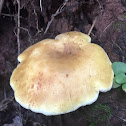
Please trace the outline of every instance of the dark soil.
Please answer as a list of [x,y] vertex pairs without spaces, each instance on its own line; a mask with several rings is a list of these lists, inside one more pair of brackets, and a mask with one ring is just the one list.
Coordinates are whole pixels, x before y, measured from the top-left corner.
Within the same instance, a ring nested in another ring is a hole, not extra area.
[[[48,23],[52,18],[52,16],[62,4],[64,0],[42,0],[42,13],[40,7],[40,1],[26,0],[21,0],[20,7],[20,24],[21,22],[20,31],[20,46],[21,52],[31,45],[37,42],[46,38],[53,38],[57,35],[64,32],[75,31],[80,31],[87,34],[92,24],[96,17],[97,17],[96,23],[91,33],[92,42],[97,44],[103,47],[107,53],[109,57],[112,62],[119,61],[126,62],[126,0],[68,0],[65,7],[63,7],[60,13],[55,16],[50,26],[48,27]],[[17,39],[16,33],[17,33],[18,20],[17,16],[18,12],[18,5],[16,0],[5,0],[2,9],[0,16],[0,126],[64,126],[122,126],[126,126],[126,93],[123,92],[121,88],[113,89],[106,93],[100,93],[98,100],[93,104],[88,106],[82,107],[75,111],[67,114],[56,116],[45,116],[41,114],[34,113],[21,107],[14,99],[14,93],[10,86],[9,82],[11,74],[14,69],[17,65],[18,48]],[[45,34],[44,33],[47,27],[49,28]]]

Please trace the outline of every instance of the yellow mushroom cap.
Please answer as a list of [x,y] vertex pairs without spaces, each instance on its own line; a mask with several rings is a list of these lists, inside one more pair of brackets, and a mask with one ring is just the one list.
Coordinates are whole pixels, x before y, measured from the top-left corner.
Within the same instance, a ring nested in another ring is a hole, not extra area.
[[67,113],[73,111],[82,106],[90,104],[96,101],[98,97],[99,91],[105,92],[111,89],[113,80],[113,76],[114,76],[110,60],[105,52],[101,47],[96,44],[91,43],[91,38],[87,35],[80,32],[69,32],[58,35],[55,39],[48,39],[41,41],[25,50],[17,59],[21,62],[13,72],[10,80],[10,84],[13,89],[15,93],[15,98],[18,103],[25,108],[34,111],[32,112],[42,113],[45,115],[55,115]]

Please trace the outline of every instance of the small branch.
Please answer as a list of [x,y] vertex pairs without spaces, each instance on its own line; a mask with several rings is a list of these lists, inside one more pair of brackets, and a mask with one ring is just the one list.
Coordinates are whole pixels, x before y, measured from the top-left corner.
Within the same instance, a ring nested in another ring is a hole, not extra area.
[[35,18],[36,22],[36,27],[38,31],[40,31],[39,28],[38,21],[38,17],[35,9],[34,7],[34,12],[35,16],[36,20]]
[[126,122],[126,119],[124,119],[121,117],[114,115],[115,117],[123,121],[124,122]]
[[124,54],[123,50],[117,43],[113,42],[114,45],[119,49],[122,56],[122,60],[124,63],[124,59],[126,58],[125,52]]
[[52,14],[51,19],[48,23],[46,28],[44,32],[44,36],[46,34],[51,24],[56,16],[61,13],[64,8],[66,5],[66,3],[69,1],[65,0],[67,1],[63,1],[65,2],[59,7],[55,13],[56,14]]
[[10,97],[6,98],[6,99],[1,101],[0,104],[0,111],[3,111],[7,109],[9,103],[13,101],[14,99],[14,97]]
[[40,0],[40,7],[42,13],[42,0]]
[[101,10],[101,15],[103,11],[103,7],[99,1],[100,0],[95,0],[98,2],[100,10]]
[[[18,51],[18,57],[20,54],[20,0],[16,0],[18,5],[18,15],[17,19],[18,17],[17,28],[17,37]],[[19,109],[20,123],[21,125],[19,126],[23,126],[21,112],[21,106],[19,104]]]
[[15,15],[7,14],[3,13],[1,13],[2,16],[13,17],[17,16]]
[[115,21],[110,22],[107,26],[106,28],[105,26],[105,28],[101,34],[100,37],[101,38],[104,33]]
[[32,43],[32,40],[31,42],[32,38],[30,34],[29,30],[23,27],[18,27],[21,29],[27,31],[29,38],[30,43]]
[[34,2],[33,0],[32,4],[34,11],[36,24],[36,29],[38,30],[38,34],[40,32],[39,27],[38,17],[35,7]]
[[97,18],[96,16],[95,20],[94,20],[92,25],[88,33],[89,37],[93,29],[97,19]]
[[20,0],[17,0],[18,6],[18,17],[17,30],[17,38],[18,50],[18,57],[20,54]]
[[[17,14],[11,14],[1,13],[2,16],[12,17],[16,18],[17,16]],[[21,15],[20,18],[23,18]]]
[[4,2],[4,0],[0,0],[0,16],[2,11],[2,10]]

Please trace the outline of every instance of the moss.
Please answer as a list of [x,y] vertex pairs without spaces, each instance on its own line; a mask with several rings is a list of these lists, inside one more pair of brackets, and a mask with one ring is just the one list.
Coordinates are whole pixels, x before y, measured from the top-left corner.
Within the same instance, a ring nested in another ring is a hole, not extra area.
[[102,126],[108,126],[109,125],[108,122],[112,115],[112,110],[109,106],[104,104],[101,104],[97,103],[99,104],[94,104],[90,106],[86,109],[88,109],[88,119],[87,119],[90,123],[89,122],[89,126],[96,126],[102,124],[104,125]]
[[[113,22],[112,29],[113,32],[117,30],[122,30],[126,29],[126,22],[120,20],[116,21],[114,24]],[[126,19],[126,14],[125,17]]]

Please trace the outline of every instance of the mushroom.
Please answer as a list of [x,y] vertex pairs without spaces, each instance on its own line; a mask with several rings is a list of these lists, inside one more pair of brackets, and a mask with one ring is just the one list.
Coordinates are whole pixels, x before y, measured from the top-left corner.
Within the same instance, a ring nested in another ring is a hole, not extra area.
[[20,63],[15,70],[14,70],[10,79],[10,84],[15,93],[15,98],[18,103],[25,108],[38,113],[42,113],[45,115],[57,115],[67,113],[75,110],[82,106],[88,105],[96,101],[98,97],[100,91],[103,92],[109,91],[112,87],[113,77],[114,76],[111,62],[105,52],[101,47],[96,44],[91,43],[91,38],[87,35],[80,32],[73,31],[58,35],[55,39],[46,39],[30,47],[23,52],[19,55],[18,60]]

